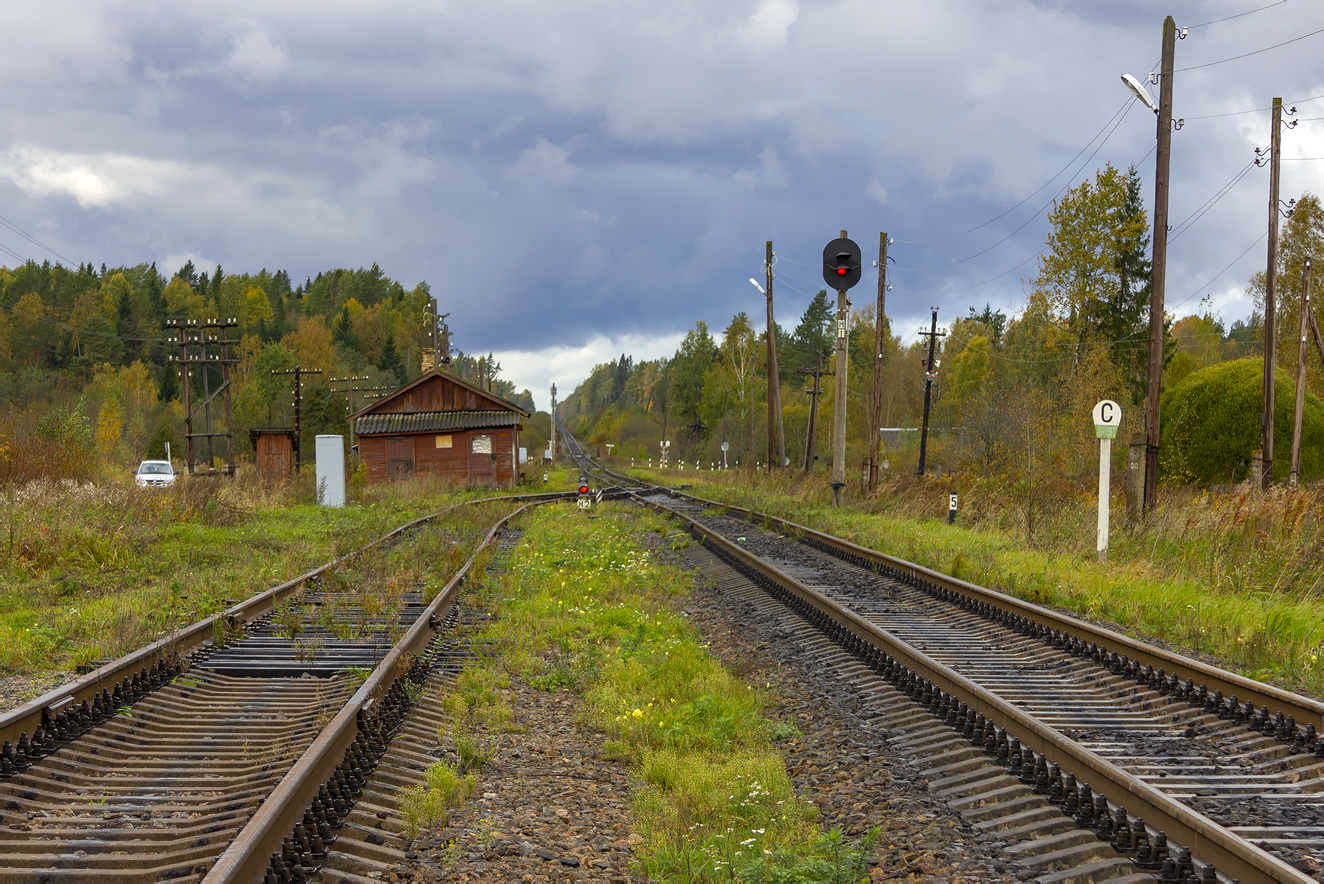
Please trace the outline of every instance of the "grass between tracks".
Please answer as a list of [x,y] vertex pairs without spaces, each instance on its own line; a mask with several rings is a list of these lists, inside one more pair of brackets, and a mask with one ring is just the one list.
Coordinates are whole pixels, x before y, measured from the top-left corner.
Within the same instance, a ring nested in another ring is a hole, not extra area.
[[[1036,506],[1033,523],[1026,521],[1025,502],[994,481],[968,477],[892,480],[872,499],[860,500],[857,485],[849,487],[846,506],[832,508],[830,491],[823,477],[775,476],[733,471],[724,475],[699,472],[652,477],[666,484],[694,483],[694,494],[786,518],[927,567],[1038,603],[1056,606],[1120,625],[1124,631],[1170,642],[1182,651],[1212,656],[1231,669],[1291,688],[1324,694],[1324,518],[1324,483],[1260,494],[1244,489],[1216,495],[1183,488],[1163,488],[1158,508],[1143,525],[1126,527],[1122,502],[1116,499],[1108,562],[1098,563],[1094,551],[1095,497],[1063,490]],[[947,494],[961,494],[960,522],[946,525]]]
[[871,843],[847,844],[838,832],[822,833],[813,806],[795,795],[775,743],[796,733],[792,727],[765,718],[762,692],[739,681],[708,653],[696,631],[675,608],[692,586],[691,575],[656,560],[639,541],[641,532],[670,530],[658,516],[607,503],[589,517],[563,506],[542,508],[523,519],[525,535],[507,570],[483,591],[497,618],[489,633],[503,652],[499,665],[543,689],[582,692],[592,724],[607,734],[606,750],[628,762],[636,778],[633,806],[636,831],[644,838],[637,852],[642,871],[656,881],[859,881]]
[[[112,658],[359,547],[410,520],[492,492],[471,490],[424,478],[355,489],[353,505],[335,509],[315,506],[310,474],[298,485],[272,488],[253,480],[184,480],[172,489],[137,489],[130,485],[37,481],[0,492],[0,674],[68,672],[77,664]],[[563,469],[527,491],[569,489],[574,479]]]

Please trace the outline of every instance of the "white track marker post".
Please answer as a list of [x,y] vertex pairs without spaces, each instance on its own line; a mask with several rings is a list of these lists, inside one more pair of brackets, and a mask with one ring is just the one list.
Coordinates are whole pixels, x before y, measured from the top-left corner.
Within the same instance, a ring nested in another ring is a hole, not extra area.
[[1096,547],[1099,560],[1106,560],[1108,547],[1111,457],[1111,445],[1121,422],[1122,412],[1119,405],[1111,400],[1102,400],[1093,408],[1093,418],[1097,436],[1100,442],[1099,485],[1099,497]]

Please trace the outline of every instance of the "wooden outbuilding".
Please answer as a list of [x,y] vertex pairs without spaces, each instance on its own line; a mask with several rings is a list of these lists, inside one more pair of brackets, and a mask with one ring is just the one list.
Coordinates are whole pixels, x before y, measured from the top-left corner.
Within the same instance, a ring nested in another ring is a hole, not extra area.
[[291,477],[297,457],[299,444],[296,432],[291,428],[254,428],[249,431],[255,454],[257,473],[269,482],[284,482]]
[[359,456],[368,482],[380,482],[416,474],[444,475],[470,485],[504,485],[513,487],[518,477],[518,451],[521,420],[530,414],[514,404],[451,375],[434,370],[350,416],[358,438]]

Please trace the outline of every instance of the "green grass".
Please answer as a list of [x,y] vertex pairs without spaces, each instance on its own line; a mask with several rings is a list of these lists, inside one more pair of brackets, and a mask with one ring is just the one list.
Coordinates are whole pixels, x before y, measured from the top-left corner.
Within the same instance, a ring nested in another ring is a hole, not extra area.
[[[787,475],[770,478],[742,473],[685,478],[699,495],[789,519],[903,559],[1040,604],[1056,606],[1119,625],[1125,632],[1172,642],[1181,652],[1211,655],[1233,670],[1294,689],[1324,695],[1324,521],[1316,515],[1324,508],[1324,484],[1293,490],[1281,489],[1262,495],[1241,491],[1217,496],[1187,489],[1164,489],[1155,513],[1141,526],[1125,526],[1124,500],[1114,499],[1109,561],[1100,563],[1094,553],[1095,497],[1065,487],[1046,492],[1031,533],[1020,497],[993,481],[961,477],[891,482],[872,500],[859,500],[857,485],[843,508],[830,507],[830,493],[821,477],[804,480]],[[957,525],[945,524],[946,497],[952,490],[962,495],[962,508]]]
[[[31,673],[67,671],[75,665],[114,658],[348,552],[413,519],[466,500],[491,494],[421,480],[364,489],[357,504],[332,510],[308,503],[297,489],[273,490],[255,482],[185,481],[174,489],[138,489],[131,486],[40,482],[0,492],[0,672]],[[454,537],[443,537],[446,527],[438,526],[429,554],[395,566],[390,576],[378,565],[356,576],[363,584],[379,583],[355,602],[361,613],[385,613],[401,587],[427,577],[427,592],[434,593],[468,554],[467,545],[451,542],[474,528],[472,518],[486,519],[485,529],[498,515],[491,513],[458,515],[448,520]],[[352,632],[357,613],[331,611],[324,614],[337,630]]]
[[525,535],[503,577],[482,589],[496,616],[489,634],[503,650],[502,665],[542,689],[581,692],[592,724],[607,734],[606,750],[628,763],[635,779],[633,809],[635,829],[644,838],[637,851],[640,871],[655,880],[860,881],[872,842],[847,844],[838,833],[821,833],[813,805],[796,797],[774,740],[795,732],[763,716],[763,693],[739,681],[708,653],[696,631],[674,608],[691,588],[690,575],[657,561],[639,542],[641,532],[669,530],[659,516],[608,503],[589,518],[563,506],[544,508],[523,519]]

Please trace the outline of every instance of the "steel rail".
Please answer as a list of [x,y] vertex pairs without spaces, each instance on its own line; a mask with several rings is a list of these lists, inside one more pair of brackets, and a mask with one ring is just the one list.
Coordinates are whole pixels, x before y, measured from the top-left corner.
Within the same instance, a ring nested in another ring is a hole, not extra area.
[[695,538],[715,548],[720,556],[744,564],[765,581],[780,587],[822,613],[840,630],[873,647],[886,647],[886,652],[912,672],[994,722],[1024,745],[1044,755],[1046,759],[1128,812],[1143,819],[1204,862],[1214,865],[1222,874],[1248,882],[1290,882],[1304,884],[1315,880],[1089,751],[946,666],[824,596],[688,516],[635,496],[640,503],[679,518]]
[[427,647],[459,593],[459,589],[480,554],[510,520],[537,506],[563,498],[559,496],[528,503],[494,523],[473,553],[427,607],[403,637],[397,642],[335,717],[327,724],[238,834],[202,880],[209,883],[261,881],[269,867],[272,855],[279,852],[284,841],[305,816],[305,811],[342,762],[348,749],[368,723],[365,715],[411,667],[418,653]]
[[392,540],[459,507],[491,502],[532,500],[542,501],[568,498],[570,491],[529,495],[498,496],[467,501],[412,521],[353,551],[147,645],[70,682],[55,688],[0,716],[0,744],[6,741],[16,745],[23,733],[31,734],[46,722],[48,716],[77,703],[94,700],[101,693],[148,671],[153,667],[193,651],[212,639],[222,625],[249,621],[260,617],[326,571]]
[[805,541],[847,561],[870,569],[889,568],[898,576],[915,581],[927,581],[1008,612],[1034,620],[1049,628],[1072,633],[1105,649],[1177,675],[1181,679],[1189,678],[1196,684],[1204,683],[1211,694],[1215,691],[1268,707],[1269,711],[1293,716],[1300,727],[1313,723],[1318,731],[1324,732],[1324,702],[1256,681],[1161,648],[1153,647],[1111,630],[1082,621],[1068,615],[965,581],[779,517],[669,489],[661,489],[667,494],[707,506],[726,510],[750,521]]

